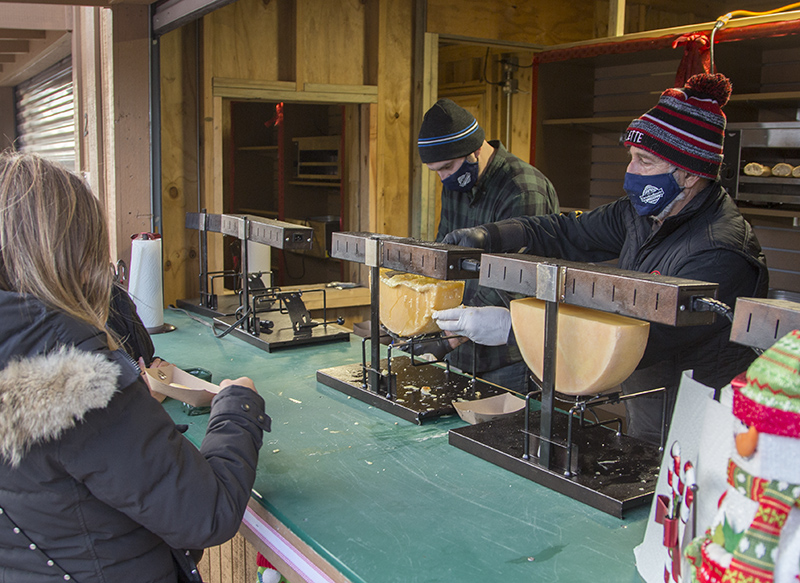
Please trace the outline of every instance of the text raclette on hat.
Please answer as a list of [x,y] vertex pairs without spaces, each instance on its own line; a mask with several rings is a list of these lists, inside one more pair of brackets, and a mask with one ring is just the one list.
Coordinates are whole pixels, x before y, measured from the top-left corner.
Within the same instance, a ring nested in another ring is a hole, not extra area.
[[426,113],[423,119],[418,138],[418,150],[422,162],[426,164],[465,157],[479,149],[485,138],[485,134],[475,118],[467,111],[449,99],[439,99]]
[[718,176],[723,157],[723,144],[726,118],[721,108],[728,102],[731,94],[731,83],[723,74],[699,74],[690,78],[683,88],[672,88],[663,92],[656,106],[638,118],[632,121],[625,134],[625,146],[641,148],[690,173],[714,180]]

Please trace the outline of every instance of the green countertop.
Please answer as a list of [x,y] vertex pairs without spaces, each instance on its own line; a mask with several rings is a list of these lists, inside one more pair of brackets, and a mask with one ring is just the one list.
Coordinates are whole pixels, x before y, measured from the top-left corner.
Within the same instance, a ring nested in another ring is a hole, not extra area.
[[[632,549],[643,540],[648,507],[635,508],[622,521],[448,445],[448,429],[465,425],[456,415],[417,426],[316,382],[316,370],[360,361],[361,339],[285,349],[268,353],[231,336],[216,340],[209,328],[178,312],[166,311],[166,321],[177,326],[177,331],[153,336],[157,355],[183,368],[201,367],[212,371],[215,384],[225,378],[252,377],[273,420],[272,432],[265,435],[255,488],[264,506],[352,581],[368,583],[407,583],[566,582],[591,581],[595,583],[640,581]],[[177,423],[189,424],[188,436],[196,445],[201,442],[208,416],[187,416],[179,403],[168,399],[164,404]]]

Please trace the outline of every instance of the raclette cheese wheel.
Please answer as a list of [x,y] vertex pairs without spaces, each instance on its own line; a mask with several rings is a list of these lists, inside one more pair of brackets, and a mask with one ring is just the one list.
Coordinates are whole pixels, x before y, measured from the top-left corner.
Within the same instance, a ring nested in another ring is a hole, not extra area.
[[380,270],[380,320],[387,329],[400,336],[408,337],[440,331],[432,317],[432,311],[457,307],[461,303],[464,291],[464,281],[445,281],[423,276],[385,269]]
[[[558,311],[555,389],[561,393],[571,395],[591,395],[611,389],[626,379],[635,370],[645,350],[649,331],[649,322],[586,308],[559,303]],[[512,325],[522,357],[529,368],[541,379],[543,371],[545,302],[534,298],[525,298],[511,301],[510,306]]]

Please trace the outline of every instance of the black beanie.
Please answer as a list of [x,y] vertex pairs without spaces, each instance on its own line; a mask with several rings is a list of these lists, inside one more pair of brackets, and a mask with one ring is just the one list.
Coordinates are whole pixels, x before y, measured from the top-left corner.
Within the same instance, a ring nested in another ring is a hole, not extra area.
[[470,113],[449,99],[440,99],[425,113],[418,137],[418,149],[421,160],[425,164],[464,157],[479,149],[485,138],[485,133],[476,120]]

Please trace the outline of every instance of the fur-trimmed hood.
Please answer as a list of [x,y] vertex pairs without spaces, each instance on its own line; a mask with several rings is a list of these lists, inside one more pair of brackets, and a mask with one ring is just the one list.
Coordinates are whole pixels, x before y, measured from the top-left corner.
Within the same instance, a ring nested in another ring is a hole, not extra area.
[[78,423],[89,410],[104,407],[118,389],[117,381],[120,370],[119,366],[100,353],[91,353],[72,347],[62,347],[48,354],[12,360],[0,373],[0,457],[10,461],[12,465],[18,465],[27,450],[36,443],[52,440]]

